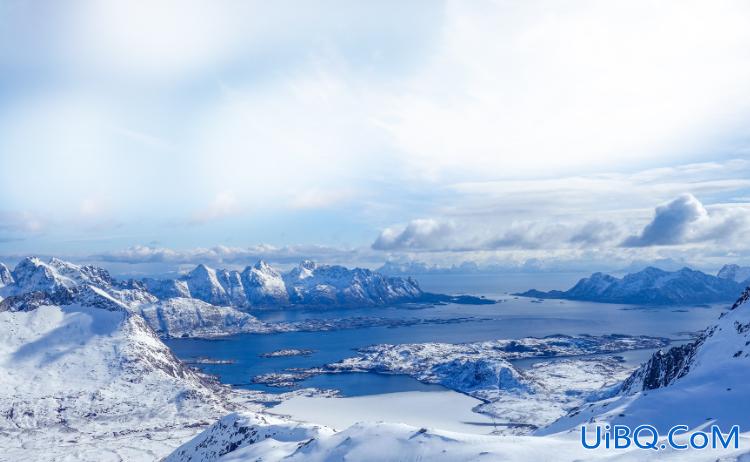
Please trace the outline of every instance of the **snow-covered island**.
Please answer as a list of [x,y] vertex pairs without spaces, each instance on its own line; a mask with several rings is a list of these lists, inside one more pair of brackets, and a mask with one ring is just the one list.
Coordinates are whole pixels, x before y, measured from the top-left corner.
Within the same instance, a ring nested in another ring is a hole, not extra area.
[[306,349],[281,349],[261,354],[260,357],[269,358],[280,357],[303,356],[308,356],[314,353],[316,350]]
[[639,272],[628,274],[621,278],[599,272],[581,280],[567,291],[554,290],[545,292],[533,289],[516,295],[541,299],[562,299],[612,303],[656,305],[683,305],[728,302],[735,300],[745,287],[750,286],[750,268],[745,268],[734,265],[726,265],[714,276],[687,267],[676,271],[665,271],[651,266]]
[[[661,348],[669,344],[669,339],[643,336],[610,335],[606,336],[556,336],[455,344],[437,343],[377,345],[359,350],[358,355],[323,367],[307,369],[291,369],[255,377],[254,382],[279,387],[289,387],[314,375],[348,372],[368,372],[409,375],[422,382],[438,384],[476,398],[484,402],[474,410],[489,415],[502,425],[504,433],[525,433],[550,423],[590,397],[592,392],[604,393],[603,389],[617,384],[626,378],[632,369],[610,355],[632,350]],[[520,369],[513,364],[514,360],[534,358],[541,360],[527,369]]]

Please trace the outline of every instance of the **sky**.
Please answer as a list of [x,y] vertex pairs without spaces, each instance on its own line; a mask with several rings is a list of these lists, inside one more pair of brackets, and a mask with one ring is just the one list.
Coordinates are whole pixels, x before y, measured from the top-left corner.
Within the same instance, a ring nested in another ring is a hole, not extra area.
[[350,1],[270,2],[187,0],[39,2],[3,0],[0,9],[0,259],[12,260],[24,255],[54,255],[127,266],[147,263],[241,265],[262,258],[285,265],[303,258],[374,267],[389,261],[447,266],[467,262],[522,270],[613,270],[652,264],[716,269],[724,263],[750,264],[750,85],[750,3],[742,1],[697,2],[595,1]]

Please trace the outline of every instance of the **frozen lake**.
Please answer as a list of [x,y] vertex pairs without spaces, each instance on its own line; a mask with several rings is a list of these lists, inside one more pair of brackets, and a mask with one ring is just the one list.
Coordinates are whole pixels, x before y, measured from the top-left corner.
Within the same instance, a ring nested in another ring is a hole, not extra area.
[[341,430],[359,422],[399,422],[422,428],[429,421],[429,427],[443,430],[474,434],[488,434],[495,430],[494,422],[490,417],[470,411],[474,407],[482,403],[479,400],[450,390],[444,390],[428,392],[420,391],[413,391],[343,398],[307,397],[295,397],[272,408],[268,411],[275,414],[288,415],[297,420],[323,424]]

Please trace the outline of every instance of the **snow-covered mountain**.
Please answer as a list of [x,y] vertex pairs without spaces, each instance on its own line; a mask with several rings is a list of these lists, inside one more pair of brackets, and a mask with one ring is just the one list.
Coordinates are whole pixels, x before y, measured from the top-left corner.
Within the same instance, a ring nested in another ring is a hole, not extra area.
[[78,285],[86,283],[101,286],[112,286],[112,279],[105,270],[91,266],[79,266],[54,258],[47,262],[35,257],[30,257],[22,260],[13,270],[12,277],[4,286],[1,293],[6,296],[35,291],[52,292],[64,291]]
[[[189,296],[187,281],[164,281],[160,288],[174,289],[173,296],[160,299],[147,290],[147,282],[137,281],[116,281],[103,269],[91,266],[81,266],[53,258],[48,263],[34,257],[29,257],[18,263],[12,274],[11,282],[0,289],[0,299],[5,310],[12,311],[27,310],[32,306],[57,305],[61,306],[76,303],[87,297],[100,303],[104,300],[114,300],[133,313],[141,315],[151,328],[161,336],[166,337],[192,336],[209,337],[246,332],[265,332],[270,329],[251,315],[229,306],[220,307]],[[222,278],[223,273],[216,277],[212,270],[199,268],[194,273],[210,274],[207,280]],[[209,287],[197,285],[205,289],[204,293],[212,293]],[[190,274],[189,278],[197,278],[197,274]]]
[[317,306],[371,306],[422,300],[424,294],[412,278],[387,277],[374,271],[359,268],[349,269],[342,266],[319,265],[307,259],[285,274],[281,273],[263,261],[247,267],[242,272],[213,269],[200,264],[187,275],[174,280],[159,280],[147,279],[143,281],[146,288],[161,299],[179,298],[195,298],[218,306],[233,306],[244,309],[256,307],[273,307],[294,305]]
[[750,285],[750,267],[742,267],[738,265],[734,264],[729,264],[722,267],[717,274],[719,278],[732,280],[745,286]]
[[465,295],[453,296],[423,292],[416,281],[409,277],[389,277],[367,269],[357,268],[351,269],[335,265],[320,265],[307,259],[287,273],[281,273],[262,260],[242,271],[216,269],[200,264],[187,274],[175,279],[161,279],[146,278],[142,280],[116,281],[103,269],[92,266],[80,266],[54,258],[47,262],[31,257],[21,261],[12,272],[0,266],[0,298],[36,291],[51,293],[68,290],[82,284],[90,284],[101,288],[132,307],[178,298],[198,300],[214,306],[232,307],[245,311],[256,308],[269,308],[293,306],[374,306],[407,302],[485,304],[494,301]]
[[198,299],[186,298],[170,298],[159,302],[141,305],[135,311],[142,316],[158,335],[165,337],[214,337],[249,332],[270,332],[270,327],[249,314],[227,306],[215,306]]
[[619,278],[603,273],[594,273],[590,277],[582,279],[567,291],[556,290],[544,292],[533,289],[516,295],[540,298],[567,299],[611,303],[664,305],[695,304],[726,302],[734,300],[744,287],[733,279],[709,275],[702,272],[686,268],[671,272],[652,267],[648,267],[641,271]]
[[[12,288],[13,295],[0,302],[0,413],[0,446],[4,448],[0,460],[51,460],[63,454],[70,460],[154,460],[164,455],[209,421],[233,409],[225,397],[227,391],[209,378],[183,365],[162,342],[141,316],[134,313],[131,307],[90,282],[109,282],[106,275],[90,268],[71,266],[55,261],[44,263],[36,259],[22,261],[13,273],[20,285]],[[22,287],[29,289],[45,289],[19,293]]]
[[46,262],[36,257],[28,257],[19,262],[13,271],[0,271],[6,283],[0,284],[0,302],[5,298],[6,308],[49,303],[59,305],[72,304],[80,292],[96,290],[125,305],[131,312],[141,315],[153,330],[163,337],[212,337],[242,333],[301,330],[328,330],[334,325],[352,325],[349,321],[331,324],[307,322],[265,324],[247,312],[251,309],[261,307],[314,306],[370,306],[411,301],[420,302],[493,303],[493,301],[469,296],[453,296],[423,293],[413,279],[389,278],[368,270],[319,265],[307,260],[284,276],[262,260],[241,272],[213,269],[201,264],[179,279],[161,280],[151,279],[119,281],[112,278],[106,270],[90,265],[83,266],[53,258]]
[[351,270],[341,266],[320,265],[306,259],[283,277],[289,296],[290,302],[298,304],[323,305],[350,305],[354,304],[375,305],[418,300],[423,293],[416,282],[412,278],[387,277],[367,269],[356,268]]
[[253,266],[248,266],[241,274],[241,280],[246,294],[247,300],[251,305],[285,305],[289,303],[289,297],[284,280],[281,274],[264,261],[260,260]]

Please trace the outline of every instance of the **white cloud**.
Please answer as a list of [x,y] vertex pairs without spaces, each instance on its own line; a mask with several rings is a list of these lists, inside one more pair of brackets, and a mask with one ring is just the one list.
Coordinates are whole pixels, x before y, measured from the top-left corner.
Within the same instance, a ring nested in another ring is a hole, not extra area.
[[711,211],[707,210],[701,202],[691,194],[684,194],[669,202],[657,207],[652,220],[647,224],[639,234],[629,237],[621,244],[625,247],[638,247],[668,245],[677,245],[715,241],[720,241],[723,247],[727,247],[738,244],[734,239],[739,236],[745,236],[750,230],[750,208],[742,204],[713,206]]
[[459,173],[484,178],[599,170],[614,165],[630,165],[657,157],[663,160],[691,153],[739,129],[750,108],[750,59],[745,52],[750,36],[750,5],[743,2],[621,2],[455,2],[448,3],[442,35],[433,57],[397,96],[393,94],[389,121],[385,123],[416,172],[440,178],[453,178]]
[[708,220],[708,213],[700,201],[690,194],[684,194],[666,204],[657,207],[652,221],[648,223],[639,235],[629,237],[623,242],[623,246],[630,247],[637,247],[655,245],[670,245],[681,244],[690,239],[689,234],[692,226],[699,222]]
[[[703,200],[709,218],[691,222],[678,247],[713,241],[721,252],[742,246],[733,230],[744,227],[744,210],[737,204],[750,190],[750,163],[743,159],[674,166],[677,162],[747,156],[735,142],[750,114],[749,5],[743,2],[544,2],[402,2],[396,15],[390,2],[336,2],[319,4],[158,0],[130,3],[80,0],[65,8],[17,3],[0,22],[0,67],[8,101],[0,112],[0,188],[7,203],[47,222],[64,223],[66,227],[49,227],[50,247],[81,236],[73,223],[109,215],[128,225],[116,242],[127,246],[144,236],[187,245],[227,241],[226,230],[248,229],[247,242],[267,240],[251,233],[274,233],[283,242],[295,242],[289,229],[306,230],[313,210],[326,208],[339,235],[329,239],[366,247],[375,230],[384,229],[372,247],[394,252],[476,252],[471,257],[540,258],[539,251],[558,259],[610,245],[642,231],[656,205],[688,190]],[[612,249],[625,255],[656,255],[667,250],[644,247]],[[226,226],[184,230],[169,224],[204,223],[224,219]],[[248,210],[262,212],[264,232],[246,225]],[[635,172],[643,164],[668,167]],[[331,235],[316,229],[310,236]]]
[[416,219],[411,221],[405,226],[401,228],[390,227],[383,230],[372,245],[372,248],[376,250],[418,250],[422,249],[437,250],[446,249],[449,245],[449,240],[454,231],[454,226],[450,223],[440,222],[433,219]]
[[191,224],[202,224],[231,216],[239,213],[241,209],[237,198],[232,192],[225,191],[217,193],[211,202],[208,206],[194,213],[190,221]]

